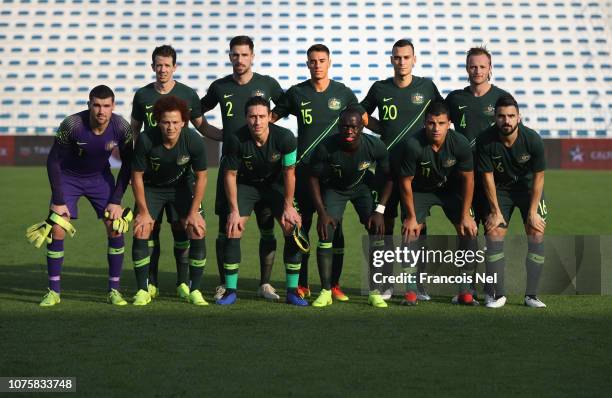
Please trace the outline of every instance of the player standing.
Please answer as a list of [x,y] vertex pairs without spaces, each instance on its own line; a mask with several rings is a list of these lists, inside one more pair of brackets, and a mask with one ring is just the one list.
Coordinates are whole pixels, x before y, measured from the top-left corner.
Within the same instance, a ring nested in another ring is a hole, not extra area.
[[[459,250],[467,250],[473,245],[477,232],[477,226],[471,214],[471,207],[474,183],[473,158],[467,139],[450,129],[449,112],[448,108],[443,102],[436,102],[429,107],[426,114],[425,127],[401,144],[402,159],[399,173],[400,181],[403,219],[402,234],[407,242],[417,241],[432,206],[441,206],[446,216],[455,227],[459,238]],[[417,287],[416,283],[408,283],[402,305],[415,305],[418,301]],[[469,284],[461,284],[458,297],[460,303],[470,305],[474,303]],[[474,263],[470,262],[463,265],[462,275],[473,275]],[[405,269],[405,273],[414,273],[417,269],[410,267]]]
[[206,226],[201,211],[201,202],[204,196],[207,180],[206,151],[200,135],[186,126],[190,115],[187,103],[176,96],[164,96],[157,101],[153,108],[153,120],[157,121],[157,126],[142,133],[136,143],[132,165],[132,184],[136,205],[136,216],[134,222],[134,235],[132,254],[138,289],[134,299],[134,305],[147,305],[151,300],[148,285],[150,254],[148,242],[153,229],[154,220],[158,219],[161,212],[166,209],[167,215],[174,231],[182,231],[187,239],[185,261],[188,265],[188,292],[187,301],[196,305],[209,305],[203,297],[200,289],[202,276],[206,262],[206,249],[205,242]]
[[[351,202],[370,237],[369,258],[368,262],[370,274],[368,304],[378,308],[388,307],[381,296],[379,284],[375,283],[372,276],[372,252],[383,245],[384,226],[383,213],[392,189],[392,182],[389,167],[388,153],[383,142],[375,136],[361,134],[364,127],[360,111],[355,108],[350,108],[341,113],[339,124],[339,134],[334,134],[326,138],[315,150],[310,163],[311,170],[310,185],[313,201],[318,213],[317,231],[319,236],[317,251],[317,260],[322,289],[319,295],[312,305],[316,307],[324,307],[332,304],[332,241],[334,230],[342,219],[347,202]],[[373,197],[372,189],[367,182],[371,166],[375,166],[386,182],[378,204]]]
[[[253,72],[252,67],[254,56],[254,42],[247,36],[235,36],[230,42],[229,47],[230,51],[229,58],[233,69],[232,74],[224,77],[213,82],[205,95],[201,100],[202,114],[212,110],[219,104],[221,109],[224,139],[246,125],[246,119],[243,111],[248,100],[254,96],[259,96],[277,103],[283,92],[281,87],[274,78]],[[274,219],[271,209],[258,207],[254,208],[260,232],[259,250],[260,266],[260,285],[257,295],[267,299],[278,300],[279,296],[270,283],[271,274],[274,261],[277,243],[274,234]],[[228,205],[223,185],[223,170],[224,162],[222,159],[217,180],[215,206],[215,212],[219,217],[219,234],[216,240],[217,263],[220,281],[215,294],[215,299],[221,298],[225,290],[225,280],[223,252],[226,239],[225,225]]]
[[248,217],[259,203],[272,210],[285,235],[284,258],[286,273],[286,303],[299,306],[308,306],[307,301],[300,297],[297,291],[300,265],[300,252],[291,235],[294,229],[301,227],[301,219],[294,206],[296,147],[296,140],[292,132],[271,123],[270,106],[268,100],[260,96],[255,96],[248,100],[245,106],[247,125],[227,137],[225,144],[226,162],[224,168],[224,185],[229,207],[226,226],[227,240],[225,245],[224,260],[226,291],[217,303],[223,305],[235,304],[239,267],[241,260],[240,242]]
[[[403,140],[419,131],[423,125],[427,108],[431,103],[443,101],[435,84],[429,79],[413,75],[412,72],[417,60],[412,42],[405,39],[400,39],[393,44],[390,60],[394,70],[394,76],[374,83],[361,103],[361,105],[370,116],[378,107],[378,119],[369,116],[367,127],[371,130],[379,134],[390,154],[391,169],[394,176],[394,188],[385,211],[385,250],[393,250],[393,235],[395,219],[398,214],[398,205],[400,201],[400,195],[397,171],[401,153],[398,149]],[[387,285],[383,296],[386,300],[391,297],[392,287]],[[428,300],[429,296],[424,292],[419,296],[423,299]],[[392,264],[388,264],[386,272],[390,272]],[[377,176],[377,181],[384,181],[383,177]]]
[[[152,54],[152,67],[156,77],[155,81],[141,88],[135,93],[132,106],[131,121],[132,129],[137,137],[143,126],[145,131],[156,127],[158,122],[154,119],[153,108],[157,100],[170,95],[178,97],[187,102],[191,122],[195,128],[204,135],[217,141],[221,141],[221,131],[208,124],[201,112],[197,93],[191,88],[175,80],[173,76],[177,68],[177,53],[171,46],[163,45],[155,48]],[[174,254],[176,262],[177,276],[176,286],[178,296],[184,300],[188,300],[189,292],[188,284],[189,278],[189,266],[187,262],[187,254],[189,247],[189,241],[183,228],[178,223],[172,231],[174,239]],[[152,298],[157,297],[159,293],[158,288],[158,271],[160,252],[159,234],[163,215],[163,210],[156,221],[149,243],[152,250],[149,268],[149,283],[148,287]]]
[[[50,220],[54,222],[51,231],[52,238],[47,246],[47,267],[49,283],[48,292],[39,305],[45,307],[60,304],[60,278],[64,255],[64,240],[66,232],[74,232],[68,220],[78,218],[77,201],[84,195],[91,203],[99,219],[104,221],[108,238],[108,301],[115,305],[123,305],[127,304],[119,292],[119,287],[124,251],[124,235],[113,230],[113,220],[120,220],[123,216],[121,200],[130,179],[130,163],[132,151],[132,131],[128,122],[114,113],[115,99],[113,91],[107,86],[101,85],[93,88],[89,94],[88,109],[67,117],[58,128],[47,162],[47,169],[52,192]],[[115,184],[108,160],[115,147],[118,147],[123,162]]]
[[[296,173],[296,201],[302,218],[303,230],[307,236],[311,227],[313,215],[316,209],[308,187],[310,157],[319,143],[328,135],[336,131],[340,112],[349,106],[358,103],[354,93],[346,86],[329,78],[329,69],[331,65],[330,52],[328,48],[321,44],[316,44],[307,49],[307,65],[311,78],[291,87],[281,99],[278,105],[273,109],[272,120],[274,122],[290,114],[296,116],[298,124],[298,145]],[[340,223],[336,228],[333,243],[332,295],[339,301],[345,301],[349,299],[340,288],[339,281],[342,270],[344,253],[344,237]],[[310,297],[308,278],[308,264],[309,254],[303,254],[300,273],[299,290],[302,297]]]
[[537,298],[538,284],[545,258],[543,241],[546,224],[547,210],[543,192],[545,163],[543,141],[537,132],[528,128],[521,123],[518,104],[512,96],[506,95],[499,98],[495,104],[495,125],[488,128],[477,138],[478,167],[483,179],[484,190],[490,209],[485,224],[487,241],[486,266],[487,275],[497,275],[497,282],[492,286],[494,297],[488,294],[484,297],[488,308],[499,308],[504,306],[506,301],[504,285],[505,258],[503,249],[505,237],[512,213],[515,207],[520,210],[528,240],[528,250],[525,263],[527,276],[524,304],[529,307],[542,308],[547,306]]

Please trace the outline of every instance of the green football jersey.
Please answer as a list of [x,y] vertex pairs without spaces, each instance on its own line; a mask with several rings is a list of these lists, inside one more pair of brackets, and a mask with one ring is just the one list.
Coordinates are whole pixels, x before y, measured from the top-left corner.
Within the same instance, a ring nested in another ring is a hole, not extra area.
[[468,140],[473,151],[476,150],[475,146],[476,138],[480,133],[490,126],[495,123],[495,103],[502,95],[508,95],[507,92],[491,84],[491,87],[485,95],[477,97],[471,92],[469,86],[461,90],[456,90],[449,93],[445,101],[449,108],[450,112],[450,118],[454,126],[454,130],[464,135]]
[[414,76],[409,86],[400,89],[391,77],[374,83],[361,103],[361,105],[368,114],[372,114],[377,107],[382,128],[381,138],[389,150],[393,149],[403,139],[412,135],[423,128],[426,110],[429,104],[443,100],[436,86],[430,79]]
[[379,138],[366,134],[362,134],[359,146],[356,152],[344,152],[343,147],[343,136],[339,134],[333,134],[325,139],[316,149],[310,160],[310,168],[313,175],[325,181],[325,186],[338,190],[351,190],[363,181],[369,169],[374,166],[384,174],[390,173],[388,152],[384,144]]
[[192,184],[193,171],[207,170],[207,162],[204,141],[198,133],[188,128],[184,127],[175,146],[169,150],[163,146],[162,134],[159,127],[150,129],[139,135],[135,148],[132,163],[132,170],[144,172],[143,180],[146,186],[165,187],[173,187],[181,183]]
[[424,127],[413,136],[403,142],[402,161],[400,167],[400,176],[414,176],[412,183],[412,189],[416,192],[433,192],[446,189],[450,185],[449,178],[453,178],[457,171],[473,171],[473,156],[467,139],[449,128],[444,142],[438,151],[434,151],[427,137]]
[[545,154],[543,141],[537,132],[519,123],[518,136],[512,146],[508,148],[500,141],[499,130],[496,125],[490,127],[478,136],[477,141],[478,171],[482,173],[493,172],[497,189],[509,191],[527,191],[531,189],[533,178],[533,173],[545,170]]
[[282,172],[283,166],[293,166],[295,162],[296,141],[295,137],[291,131],[282,127],[269,123],[269,135],[267,141],[259,148],[246,125],[241,128],[234,134],[230,134],[225,141],[225,170],[237,170],[237,182],[243,184],[282,183]]
[[350,105],[359,103],[353,92],[342,83],[331,80],[329,86],[322,92],[317,92],[309,79],[290,88],[282,97],[273,111],[281,118],[291,114],[296,116],[298,124],[298,161],[307,164],[313,151],[325,137],[338,131],[337,124],[340,112]]
[[243,85],[239,85],[233,78],[231,74],[213,82],[209,88],[205,96],[200,101],[202,112],[206,112],[215,108],[217,104],[220,104],[224,135],[227,133],[234,133],[246,124],[245,111],[245,106],[248,100],[254,96],[259,96],[272,101],[276,104],[283,93],[283,91],[279,84],[274,78],[254,73],[250,81]]
[[166,94],[161,94],[155,90],[153,82],[137,90],[133,99],[131,117],[138,121],[143,122],[145,131],[157,126],[157,122],[153,119],[153,107],[156,101],[162,97],[172,95],[186,101],[190,112],[190,120],[196,119],[202,116],[199,104],[199,98],[196,92],[191,88],[177,81],[171,91]]

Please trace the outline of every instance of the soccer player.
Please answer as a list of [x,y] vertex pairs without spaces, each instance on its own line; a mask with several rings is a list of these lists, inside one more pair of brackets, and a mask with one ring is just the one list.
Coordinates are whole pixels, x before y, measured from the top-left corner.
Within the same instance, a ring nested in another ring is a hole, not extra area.
[[[298,124],[298,155],[296,171],[296,201],[303,221],[303,230],[307,236],[311,227],[313,214],[316,210],[308,188],[309,174],[309,158],[319,143],[329,134],[336,131],[340,112],[349,106],[358,103],[354,93],[346,86],[329,78],[329,69],[331,65],[330,52],[326,45],[316,44],[307,49],[307,65],[311,78],[291,87],[281,99],[280,103],[273,109],[272,120],[274,122],[290,114],[296,116]],[[345,301],[349,299],[340,288],[339,280],[341,275],[344,255],[344,237],[340,224],[335,230],[333,250],[332,294],[338,301]],[[305,253],[302,257],[302,264],[300,272],[299,290],[302,297],[310,297],[308,278],[308,265],[309,255]]]
[[[177,57],[176,50],[166,44],[155,48],[152,54],[152,68],[155,73],[156,80],[136,91],[132,104],[131,125],[135,135],[139,134],[144,124],[144,131],[157,127],[157,122],[153,116],[153,107],[157,100],[170,95],[178,97],[187,102],[190,115],[189,119],[195,128],[204,135],[217,141],[221,141],[221,131],[207,123],[201,112],[197,93],[191,88],[175,80],[173,76],[177,68],[176,61]],[[182,262],[188,249],[189,242],[184,230],[177,224],[178,229],[172,230],[174,241],[174,254],[176,262],[177,276],[177,294],[184,300],[188,300],[189,290],[188,285],[188,264]],[[159,233],[164,212],[160,212],[151,236],[149,244],[152,249],[149,271],[149,291],[153,299],[159,295],[158,285],[158,268],[160,253]]]
[[[470,85],[460,90],[451,91],[445,101],[450,109],[450,117],[455,131],[464,135],[470,143],[474,155],[475,175],[475,188],[472,206],[475,213],[476,224],[484,224],[488,207],[482,186],[481,179],[476,169],[477,160],[476,155],[476,136],[494,123],[494,106],[498,98],[509,93],[492,84],[491,85],[492,66],[491,55],[485,47],[473,47],[467,52],[466,61],[466,69]],[[472,294],[476,296],[475,284],[472,283]],[[485,292],[491,287],[486,283]],[[454,296],[453,302],[457,302],[458,296]],[[473,250],[478,249],[474,246]]]
[[[400,181],[403,219],[402,232],[405,241],[416,242],[432,207],[436,205],[441,206],[446,216],[455,227],[459,238],[459,249],[466,250],[473,245],[477,232],[477,226],[471,214],[471,207],[474,182],[473,159],[469,144],[466,138],[450,129],[449,112],[448,108],[443,102],[434,102],[427,110],[424,128],[402,143],[402,158],[399,175]],[[408,283],[402,305],[416,305],[418,300],[416,283]],[[471,305],[475,304],[468,283],[460,286],[459,303]],[[474,265],[472,261],[463,267],[462,275],[473,275]],[[408,267],[404,270],[407,274],[416,272],[415,267]]]
[[190,115],[187,103],[178,97],[170,95],[161,98],[155,102],[153,109],[153,118],[158,126],[141,133],[136,143],[132,165],[132,184],[136,205],[136,216],[134,222],[134,235],[132,254],[138,289],[133,304],[140,306],[149,304],[152,299],[148,285],[150,255],[149,242],[155,221],[165,209],[173,230],[185,233],[186,241],[176,263],[187,264],[189,283],[187,301],[195,305],[203,306],[208,305],[201,293],[201,280],[206,262],[206,248],[205,244],[206,226],[201,210],[201,202],[204,196],[207,180],[206,153],[204,143],[200,135],[187,127]]
[[224,255],[225,284],[226,290],[224,295],[216,302],[221,305],[230,305],[235,303],[239,267],[241,260],[240,242],[248,217],[259,203],[272,210],[285,235],[284,258],[286,273],[286,303],[299,306],[308,306],[307,301],[300,297],[297,291],[300,265],[300,251],[292,237],[292,230],[301,228],[301,219],[294,206],[296,147],[296,140],[292,132],[271,123],[270,106],[268,100],[260,96],[254,96],[247,101],[244,110],[248,124],[227,137],[225,144],[224,186],[229,206],[226,228],[227,236]]
[[[230,51],[229,58],[233,69],[232,74],[224,77],[213,82],[205,95],[201,100],[202,114],[212,110],[219,104],[221,109],[224,137],[234,133],[247,124],[243,109],[246,103],[252,96],[259,96],[277,103],[283,92],[281,87],[274,78],[253,72],[252,67],[254,56],[254,42],[247,36],[237,36],[231,39],[229,46]],[[260,232],[259,250],[260,266],[260,286],[258,290],[258,296],[272,300],[278,300],[279,296],[270,282],[271,275],[277,243],[274,234],[274,219],[271,209],[258,207],[254,208]],[[223,254],[226,237],[225,227],[228,207],[223,184],[223,169],[224,161],[222,160],[219,171],[216,189],[215,212],[219,217],[219,234],[216,240],[217,263],[220,280],[220,285],[216,288],[215,299],[221,298],[225,290],[225,278]]]
[[[90,201],[99,219],[103,220],[108,235],[108,302],[115,305],[127,305],[119,291],[120,277],[123,262],[124,244],[124,236],[111,228],[113,221],[122,218],[123,212],[121,200],[130,179],[130,162],[133,148],[132,131],[128,122],[114,113],[115,99],[113,91],[105,85],[98,85],[89,92],[88,109],[65,118],[58,129],[47,162],[47,170],[52,192],[50,210],[67,221],[78,218],[77,202],[82,195]],[[60,304],[60,277],[64,256],[64,243],[65,231],[60,222],[51,227],[52,240],[47,246],[48,292],[39,304],[44,307]],[[108,160],[116,146],[119,150],[123,162],[115,183]]]
[[[309,180],[314,204],[318,214],[317,230],[319,237],[317,252],[317,260],[322,289],[319,295],[312,305],[316,307],[324,307],[332,304],[332,241],[334,230],[342,219],[347,202],[351,201],[370,237],[369,262],[372,275],[372,253],[375,248],[379,249],[383,244],[384,225],[383,214],[392,189],[392,182],[389,167],[388,153],[383,142],[375,136],[362,134],[364,126],[361,111],[353,107],[346,110],[341,114],[338,128],[339,134],[334,134],[326,138],[316,149],[310,160],[311,171]],[[371,166],[375,166],[386,179],[385,188],[382,192],[379,204],[374,201],[371,187],[365,182],[369,177]],[[370,278],[368,304],[378,308],[387,307],[387,303],[381,297],[379,285]]]
[[526,266],[527,280],[524,304],[529,307],[540,308],[547,306],[537,298],[538,284],[545,258],[543,241],[546,224],[547,210],[543,192],[545,163],[543,140],[538,134],[521,123],[518,104],[512,96],[506,95],[499,98],[495,104],[495,124],[481,133],[477,139],[478,169],[482,175],[484,189],[490,210],[485,223],[485,231],[487,239],[486,266],[487,275],[497,275],[497,281],[493,286],[493,296],[486,294],[485,301],[488,308],[502,308],[506,301],[504,286],[504,274],[505,260],[503,246],[508,225],[515,206],[520,210],[528,240],[528,250],[526,258]]
[[[394,72],[393,77],[375,82],[368,92],[361,105],[370,116],[378,107],[378,119],[369,116],[367,127],[374,132],[379,134],[390,153],[390,161],[394,177],[394,188],[385,211],[385,244],[386,250],[392,249],[394,225],[400,198],[397,170],[399,170],[398,164],[401,160],[398,155],[402,141],[414,134],[422,128],[427,107],[432,103],[442,101],[442,97],[433,81],[429,79],[413,75],[412,72],[417,60],[412,42],[406,39],[400,39],[394,43],[390,59]],[[392,286],[386,286],[383,297],[388,300],[392,294]],[[424,300],[429,300],[429,296],[423,291],[418,295]],[[393,264],[389,264],[385,272],[389,272]],[[377,181],[384,181],[383,177],[377,176]],[[421,233],[425,234],[425,227]]]

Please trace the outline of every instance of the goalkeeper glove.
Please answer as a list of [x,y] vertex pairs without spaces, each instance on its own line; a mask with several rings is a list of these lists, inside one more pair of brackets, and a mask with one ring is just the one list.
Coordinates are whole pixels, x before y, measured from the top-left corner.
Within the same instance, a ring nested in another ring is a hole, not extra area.
[[310,250],[310,245],[307,236],[302,232],[301,228],[298,228],[297,224],[295,224],[293,230],[292,235],[295,242],[297,246],[302,253],[308,253]]
[[[129,229],[129,224],[133,218],[133,213],[129,207],[124,209],[121,218],[112,221],[112,229],[117,232],[122,234],[126,233]],[[107,210],[105,213],[105,217],[109,220],[110,214]]]
[[52,226],[56,224],[63,228],[72,237],[74,237],[76,230],[68,221],[64,220],[61,216],[54,212],[50,212],[49,217],[44,221],[33,225],[26,229],[26,239],[37,248],[41,247],[43,243],[51,243],[52,239],[50,235],[52,228]]

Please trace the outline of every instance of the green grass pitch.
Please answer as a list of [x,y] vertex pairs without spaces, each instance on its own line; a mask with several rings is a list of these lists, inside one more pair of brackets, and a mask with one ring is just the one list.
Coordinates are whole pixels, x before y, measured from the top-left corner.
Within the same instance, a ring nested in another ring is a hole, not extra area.
[[[352,300],[323,309],[299,308],[261,301],[254,298],[259,276],[256,226],[251,222],[243,242],[243,263],[240,270],[239,303],[229,308],[212,305],[201,309],[177,301],[174,292],[174,264],[169,226],[163,225],[160,281],[162,296],[147,307],[115,307],[105,304],[106,276],[105,242],[103,228],[84,198],[80,203],[80,219],[74,222],[78,236],[66,239],[66,257],[62,280],[62,304],[45,310],[37,307],[47,285],[43,249],[36,250],[24,240],[25,227],[44,218],[50,192],[44,168],[4,168],[0,168],[2,221],[0,239],[0,376],[76,376],[78,395],[98,397],[115,396],[185,397],[190,396],[487,396],[604,396],[611,390],[612,350],[612,296],[542,296],[549,307],[542,311],[523,308],[520,296],[511,296],[505,308],[499,311],[451,306],[449,297],[434,297],[434,301],[411,308],[399,306],[396,298],[387,310],[373,310],[359,294],[361,229],[351,208],[346,216],[347,253],[342,281]],[[545,184],[549,211],[548,234],[612,234],[612,214],[605,204],[609,203],[612,172],[548,171]],[[212,205],[217,170],[211,170],[205,203],[208,226],[208,263],[204,278],[205,294],[210,303],[217,276],[214,243],[217,227]],[[127,239],[122,289],[128,298],[134,293],[135,283],[130,257],[131,239]],[[430,234],[452,234],[452,229],[439,210],[428,221]],[[280,238],[273,284],[282,291],[284,284]],[[319,291],[316,265],[311,258],[310,286]],[[516,213],[511,226],[511,233],[523,233]],[[134,204],[130,192],[123,204]]]

